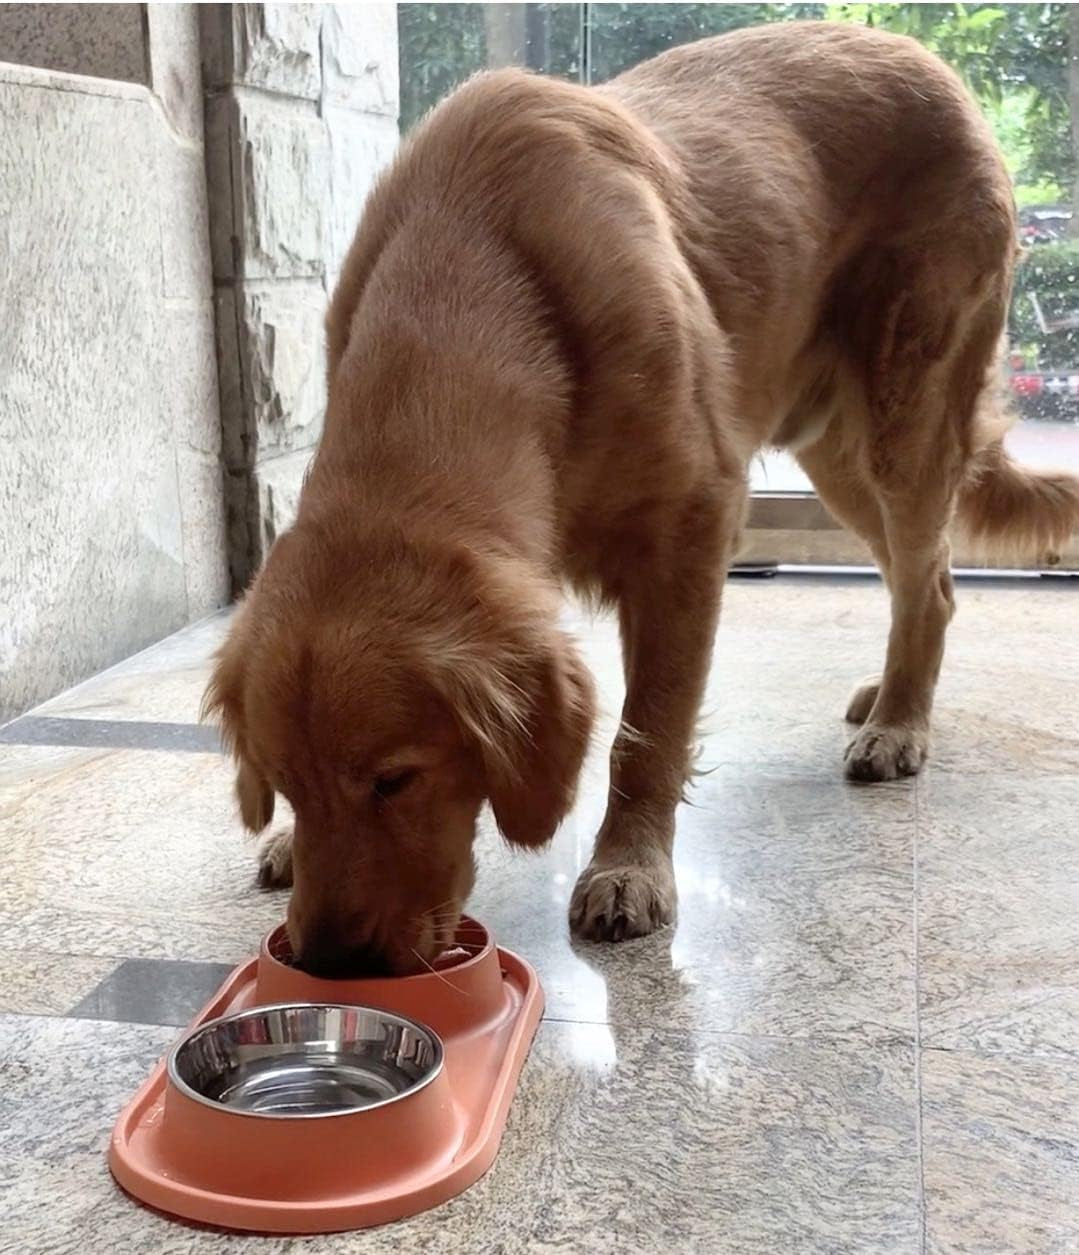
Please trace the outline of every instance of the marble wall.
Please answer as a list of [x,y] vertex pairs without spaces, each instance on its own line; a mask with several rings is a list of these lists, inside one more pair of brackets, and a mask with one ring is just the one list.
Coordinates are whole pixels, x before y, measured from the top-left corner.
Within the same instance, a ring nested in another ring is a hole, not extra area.
[[221,605],[228,596],[218,399],[197,28],[194,5],[148,6],[146,31],[140,5],[138,17],[138,50],[150,66],[150,86],[0,63],[0,301],[4,329],[0,339],[0,722]]

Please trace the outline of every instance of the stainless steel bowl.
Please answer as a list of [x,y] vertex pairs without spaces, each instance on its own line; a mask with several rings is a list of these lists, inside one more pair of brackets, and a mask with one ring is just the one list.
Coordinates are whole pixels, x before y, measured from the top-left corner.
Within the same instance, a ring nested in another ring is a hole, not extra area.
[[168,1056],[168,1079],[183,1093],[203,1103],[261,1117],[323,1117],[345,1114],[400,1100],[432,1081],[443,1067],[443,1043],[433,1031],[405,1017],[368,1007],[313,1003],[289,1003],[230,1014],[204,1024],[182,1039]]

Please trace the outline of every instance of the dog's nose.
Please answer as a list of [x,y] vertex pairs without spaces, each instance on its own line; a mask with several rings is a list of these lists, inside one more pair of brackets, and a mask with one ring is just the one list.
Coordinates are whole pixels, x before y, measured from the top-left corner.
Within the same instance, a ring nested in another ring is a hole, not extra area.
[[303,938],[299,954],[295,959],[296,965],[313,976],[330,979],[339,978],[355,978],[393,975],[391,965],[384,951],[370,943],[354,944],[342,938],[331,929],[322,928]]

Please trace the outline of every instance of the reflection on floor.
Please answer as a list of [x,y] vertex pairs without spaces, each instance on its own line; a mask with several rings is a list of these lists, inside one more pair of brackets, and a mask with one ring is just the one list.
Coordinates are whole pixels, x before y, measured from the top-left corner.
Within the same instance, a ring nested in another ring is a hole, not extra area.
[[[547,1009],[494,1170],[467,1194],[429,1214],[380,1230],[300,1242],[195,1231],[136,1206],[111,1184],[103,1156],[114,1114],[229,965],[247,956],[284,909],[281,897],[258,894],[213,734],[192,727],[222,618],[199,625],[49,703],[0,735],[0,1251],[200,1252],[220,1249],[439,1252],[1062,1252],[1079,1250],[1079,591],[1065,583],[964,584],[940,691],[933,762],[920,781],[859,790],[839,779],[847,690],[879,664],[888,618],[878,584],[791,578],[730,585],[709,699],[704,776],[679,822],[680,925],[673,932],[612,948],[572,947],[565,932],[566,901],[602,810],[606,770],[601,749],[588,764],[579,807],[546,854],[511,854],[485,832],[474,909],[502,943],[530,957],[546,986]],[[603,690],[608,734],[620,699],[618,644],[609,622],[578,627]]]

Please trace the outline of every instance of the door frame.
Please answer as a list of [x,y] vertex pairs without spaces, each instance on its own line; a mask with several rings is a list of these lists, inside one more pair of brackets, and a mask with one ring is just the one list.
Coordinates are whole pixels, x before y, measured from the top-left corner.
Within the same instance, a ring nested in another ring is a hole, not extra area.
[[[869,549],[857,536],[836,522],[816,496],[808,493],[763,491],[752,493],[749,516],[740,549],[735,560],[735,566],[811,566],[861,567],[875,565]],[[1079,534],[1058,550],[1046,551],[1031,561],[1006,563],[991,561],[958,538],[953,543],[952,568],[1060,572],[1079,571]]]

